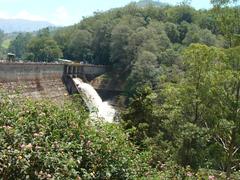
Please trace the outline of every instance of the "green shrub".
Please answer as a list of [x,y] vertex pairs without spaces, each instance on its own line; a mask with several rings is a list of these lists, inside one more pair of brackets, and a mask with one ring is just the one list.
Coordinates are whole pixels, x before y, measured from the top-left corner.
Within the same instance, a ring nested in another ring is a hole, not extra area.
[[127,136],[123,131],[120,126],[115,124],[91,123],[88,120],[88,113],[81,107],[77,110],[70,105],[66,105],[61,107],[46,101],[41,102],[28,100],[24,101],[9,99],[0,99],[0,176],[4,179],[99,179],[132,179],[147,175],[151,175],[152,171],[148,165],[148,157],[147,153],[139,153],[137,149],[127,140]]

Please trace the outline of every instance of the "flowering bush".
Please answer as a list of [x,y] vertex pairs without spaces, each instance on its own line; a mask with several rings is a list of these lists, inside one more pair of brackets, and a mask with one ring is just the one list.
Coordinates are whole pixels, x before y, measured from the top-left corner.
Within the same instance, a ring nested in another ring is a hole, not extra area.
[[70,105],[65,105],[63,108],[46,101],[42,102],[28,100],[24,101],[6,99],[0,99],[0,176],[4,179],[85,179],[131,179],[147,175],[151,175],[152,171],[147,164],[149,156],[145,153],[139,153],[135,147],[127,141],[127,136],[118,125],[111,124],[97,124],[93,125],[87,121],[88,113],[81,107],[77,110]]

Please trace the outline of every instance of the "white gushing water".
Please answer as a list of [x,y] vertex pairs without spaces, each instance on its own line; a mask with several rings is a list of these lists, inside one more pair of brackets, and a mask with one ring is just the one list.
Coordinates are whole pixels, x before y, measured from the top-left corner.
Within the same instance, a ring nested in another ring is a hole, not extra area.
[[101,98],[96,91],[90,84],[84,83],[81,79],[77,78],[73,78],[73,80],[76,85],[78,89],[82,94],[83,95],[83,99],[87,106],[90,111],[90,114],[92,118],[101,118],[108,122],[112,123],[114,119],[116,112],[115,110],[107,101],[103,102]]

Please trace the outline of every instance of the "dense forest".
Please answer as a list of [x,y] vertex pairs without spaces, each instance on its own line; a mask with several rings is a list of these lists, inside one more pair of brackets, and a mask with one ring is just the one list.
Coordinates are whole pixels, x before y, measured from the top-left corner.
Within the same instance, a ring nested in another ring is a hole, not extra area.
[[[126,106],[125,110],[121,113],[120,124],[102,125],[81,130],[75,127],[87,128],[83,121],[87,119],[82,110],[69,110],[69,112],[62,112],[56,107],[47,108],[38,104],[16,105],[17,109],[12,112],[8,111],[14,106],[8,100],[0,106],[5,110],[0,112],[0,123],[5,127],[0,130],[1,134],[8,132],[11,127],[16,126],[16,131],[5,135],[5,139],[0,141],[7,149],[9,144],[17,146],[22,143],[22,139],[17,134],[20,129],[24,131],[26,137],[35,131],[15,124],[11,119],[18,118],[20,122],[29,126],[33,124],[38,130],[40,122],[44,122],[47,127],[57,119],[61,119],[59,126],[52,126],[45,130],[48,136],[35,137],[45,146],[55,146],[55,141],[61,141],[60,146],[66,154],[62,154],[51,150],[49,159],[37,157],[31,146],[29,151],[24,152],[26,162],[22,162],[26,168],[21,170],[21,160],[11,167],[17,172],[21,172],[23,178],[27,174],[35,178],[34,170],[38,172],[42,169],[47,169],[42,176],[71,178],[82,177],[86,179],[142,179],[194,179],[240,179],[240,70],[240,10],[236,0],[211,0],[213,8],[209,10],[197,10],[193,8],[186,2],[174,6],[158,3],[132,3],[122,8],[112,9],[106,12],[96,12],[92,17],[86,17],[79,23],[72,26],[52,30],[47,28],[42,30],[35,34],[27,33],[20,33],[10,44],[8,51],[15,53],[18,59],[25,60],[50,62],[56,61],[60,58],[96,64],[108,65],[112,67],[112,71],[119,76],[125,86]],[[9,170],[3,162],[9,162],[12,157],[0,149],[7,156],[8,160],[0,158],[0,175],[9,176]],[[25,115],[21,112],[25,106],[32,108],[33,112],[29,112]],[[60,135],[61,125],[67,128],[66,135]],[[10,142],[9,137],[14,139],[15,135],[20,142]],[[82,133],[81,141],[76,137],[76,133]],[[48,145],[43,141],[46,137],[50,138]],[[37,122],[31,122],[34,117],[39,117]],[[45,150],[40,150],[42,157],[46,154]],[[4,34],[0,31],[0,43]],[[36,161],[44,165],[38,168]],[[50,160],[54,165],[46,165]],[[56,133],[51,135],[49,128]],[[55,115],[53,119],[46,114]],[[78,125],[78,120],[83,123]],[[69,118],[75,121],[69,122]]]

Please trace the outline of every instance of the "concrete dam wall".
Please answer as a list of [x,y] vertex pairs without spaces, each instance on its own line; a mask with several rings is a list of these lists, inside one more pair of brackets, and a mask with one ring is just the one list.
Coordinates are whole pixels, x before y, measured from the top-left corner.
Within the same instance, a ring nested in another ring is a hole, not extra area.
[[65,66],[61,64],[54,64],[20,63],[0,63],[0,88],[2,92],[8,95],[18,95],[22,98],[29,97],[36,99],[48,99],[62,104],[65,101],[69,98],[64,84],[62,80],[63,71]]
[[63,64],[52,64],[24,63],[0,63],[0,82],[6,82],[23,81],[41,79],[57,78],[61,78],[63,74],[64,66]]
[[28,63],[0,63],[0,91],[12,95],[20,94],[21,97],[31,97],[37,99],[49,99],[61,103],[68,99],[69,87],[72,84],[68,81],[72,77],[77,77],[86,78],[88,77],[93,78],[105,72],[106,68],[103,66],[72,64],[62,64]]

